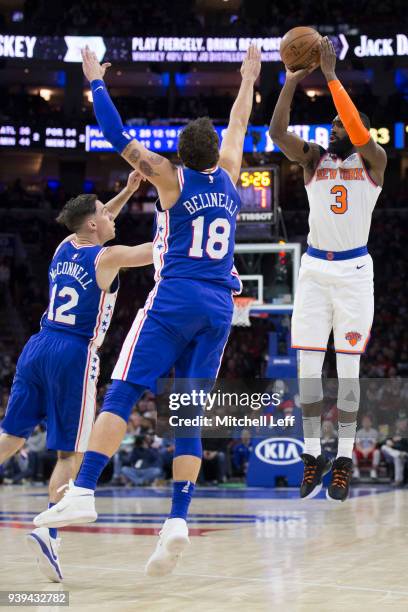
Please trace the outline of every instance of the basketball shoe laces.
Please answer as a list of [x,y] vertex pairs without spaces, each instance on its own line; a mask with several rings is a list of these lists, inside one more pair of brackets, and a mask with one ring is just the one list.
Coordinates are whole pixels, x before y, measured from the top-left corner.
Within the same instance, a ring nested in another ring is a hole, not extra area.
[[337,486],[341,488],[346,488],[349,474],[349,470],[344,468],[334,468],[333,471],[333,479],[332,484],[333,486]]
[[316,473],[316,470],[317,466],[315,465],[307,465],[305,468],[303,481],[309,484],[312,484]]

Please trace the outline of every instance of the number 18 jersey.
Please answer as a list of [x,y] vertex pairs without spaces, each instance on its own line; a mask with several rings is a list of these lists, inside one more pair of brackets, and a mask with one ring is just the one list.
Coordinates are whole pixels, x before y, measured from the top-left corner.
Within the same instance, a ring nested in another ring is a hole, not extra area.
[[61,331],[83,337],[91,342],[97,348],[101,346],[111,321],[116,300],[119,283],[117,277],[112,285],[110,293],[101,290],[97,284],[96,277],[96,269],[101,256],[106,248],[99,245],[79,245],[73,241],[62,243],[55,253],[49,268],[49,305],[41,320],[41,328]]
[[234,253],[236,218],[241,206],[240,198],[231,178],[224,169],[218,167],[212,172],[201,172],[186,168],[178,168],[178,175],[181,193],[175,205],[169,210],[161,211],[159,207],[156,216],[156,229],[153,252],[156,282],[162,278],[182,278],[209,281],[226,287],[238,294],[241,290],[241,284],[234,266]]

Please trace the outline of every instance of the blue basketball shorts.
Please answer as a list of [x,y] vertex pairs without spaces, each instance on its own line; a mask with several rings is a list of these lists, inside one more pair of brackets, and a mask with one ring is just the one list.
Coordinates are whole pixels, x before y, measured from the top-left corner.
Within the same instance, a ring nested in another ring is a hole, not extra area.
[[88,340],[56,331],[43,330],[28,340],[19,358],[7,408],[1,427],[6,433],[19,437],[28,438],[35,427],[46,419],[47,433],[47,448],[55,450],[85,452],[94,421],[96,401],[96,392],[99,369],[99,358],[95,348]]
[[216,379],[230,331],[233,311],[233,302],[231,290],[210,282],[173,278],[160,280],[150,293],[143,309],[139,310],[122,348],[119,358],[112,375],[113,379],[123,380],[144,386],[156,392],[158,379],[168,377],[170,370],[174,365],[176,378],[189,379]]

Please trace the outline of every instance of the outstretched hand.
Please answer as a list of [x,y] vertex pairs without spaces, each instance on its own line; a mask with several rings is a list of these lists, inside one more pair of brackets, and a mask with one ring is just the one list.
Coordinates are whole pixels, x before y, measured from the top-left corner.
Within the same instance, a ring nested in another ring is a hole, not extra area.
[[256,81],[260,73],[261,67],[261,52],[255,45],[251,45],[248,49],[240,70],[242,79],[250,79],[254,82]]
[[144,181],[145,179],[136,169],[129,174],[126,187],[127,189],[132,191],[133,192],[137,191],[143,179]]
[[106,71],[112,64],[107,62],[106,63],[100,64],[95,53],[87,46],[81,51],[83,62],[82,66],[85,77],[91,82],[97,79],[103,79]]
[[332,41],[328,37],[324,37],[320,42],[320,57],[321,69],[323,73],[327,80],[331,80],[335,78],[336,54]]

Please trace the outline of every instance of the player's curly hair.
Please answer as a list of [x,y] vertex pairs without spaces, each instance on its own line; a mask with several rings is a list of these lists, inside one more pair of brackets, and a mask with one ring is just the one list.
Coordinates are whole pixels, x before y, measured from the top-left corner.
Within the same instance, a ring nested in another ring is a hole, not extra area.
[[96,207],[97,195],[93,194],[81,194],[68,200],[60,212],[56,220],[59,224],[64,225],[72,232],[77,232],[81,227],[85,219],[90,215],[96,213]]
[[181,160],[186,167],[199,171],[203,171],[216,166],[219,158],[219,139],[217,134],[211,121],[208,117],[202,117],[188,123],[184,129],[180,132],[178,143],[178,153]]

